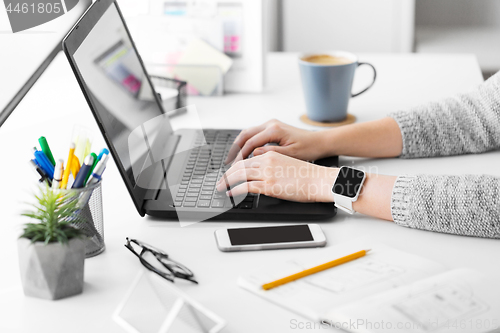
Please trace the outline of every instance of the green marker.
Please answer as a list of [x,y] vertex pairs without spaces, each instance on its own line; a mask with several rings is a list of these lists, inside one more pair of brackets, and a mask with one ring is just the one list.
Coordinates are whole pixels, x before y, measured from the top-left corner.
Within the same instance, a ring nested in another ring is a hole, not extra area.
[[38,139],[40,145],[43,152],[48,158],[52,165],[55,166],[55,160],[50,149],[46,139],[44,136],[43,136]]
[[99,161],[98,160],[97,155],[94,153],[89,154],[93,157],[93,161],[94,161],[92,166],[91,167],[89,172],[88,173],[84,182],[84,186],[85,186],[89,178],[92,174],[94,169]]

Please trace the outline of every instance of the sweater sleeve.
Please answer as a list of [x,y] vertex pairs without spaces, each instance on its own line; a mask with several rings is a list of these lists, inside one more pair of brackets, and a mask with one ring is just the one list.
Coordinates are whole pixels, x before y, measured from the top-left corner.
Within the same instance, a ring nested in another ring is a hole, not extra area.
[[398,123],[403,139],[402,158],[414,158],[465,154],[470,153],[479,153],[500,148],[500,71],[471,93],[457,95],[439,102],[434,102],[415,107],[407,112],[401,111],[389,114]]
[[397,178],[393,189],[391,203],[391,211],[394,222],[401,226],[438,232],[480,237],[500,238],[500,178],[483,175],[443,176],[415,175],[417,176],[401,176]]

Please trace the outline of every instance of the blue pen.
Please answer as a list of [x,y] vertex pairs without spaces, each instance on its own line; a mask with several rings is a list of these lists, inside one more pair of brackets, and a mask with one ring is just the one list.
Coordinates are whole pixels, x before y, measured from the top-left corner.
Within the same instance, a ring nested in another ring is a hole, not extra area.
[[35,148],[33,148],[34,150],[34,154],[36,162],[43,171],[48,175],[49,179],[52,179],[53,177],[54,172],[54,168],[51,163],[47,156],[41,151],[39,151]]
[[35,158],[36,162],[40,167],[48,175],[50,180],[54,179],[53,178],[54,172],[54,167],[51,163],[47,156],[41,151],[39,151],[35,148],[33,148]]
[[92,155],[88,155],[85,159],[83,164],[79,171],[73,184],[72,188],[81,188],[83,187],[88,174],[89,173],[91,169],[93,164],[94,158]]
[[103,148],[99,154],[97,159],[99,162],[104,154],[109,155],[109,150],[105,148]]

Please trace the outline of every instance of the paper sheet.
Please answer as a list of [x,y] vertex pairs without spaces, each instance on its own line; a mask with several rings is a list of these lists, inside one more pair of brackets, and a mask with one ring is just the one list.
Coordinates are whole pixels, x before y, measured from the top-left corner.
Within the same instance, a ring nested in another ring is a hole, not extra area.
[[[258,271],[239,278],[238,282],[240,286],[256,294],[306,317],[312,320],[319,321],[326,312],[336,307],[362,299],[369,296],[395,288],[435,275],[444,271],[444,267],[432,261],[379,244],[369,245],[362,241],[327,248],[316,252],[312,255],[306,256],[269,267],[265,267]],[[269,282],[341,257],[371,247],[372,249],[368,255],[350,262],[304,278],[267,291],[261,289],[262,284]]]
[[466,269],[460,269],[441,274],[389,292],[381,294],[329,311],[324,319],[339,323],[347,323],[355,318],[363,318],[363,322],[351,326],[348,330],[354,332],[384,332],[397,329],[398,332],[434,332],[438,333],[449,332],[476,332],[489,332],[500,328],[500,292],[497,287],[498,281],[490,280],[475,271]]

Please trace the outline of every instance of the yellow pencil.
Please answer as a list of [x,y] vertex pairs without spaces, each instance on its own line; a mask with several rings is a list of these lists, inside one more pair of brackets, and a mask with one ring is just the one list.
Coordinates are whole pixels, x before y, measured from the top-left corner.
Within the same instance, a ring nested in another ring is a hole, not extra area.
[[60,188],[65,190],[69,179],[69,175],[71,170],[75,148],[75,143],[72,142],[70,145],[70,148],[67,161],[66,168],[64,169],[64,173],[62,181]]
[[320,265],[294,274],[280,279],[263,285],[262,287],[264,290],[268,290],[296,280],[331,268],[365,256],[370,249],[366,250],[362,250],[346,256]]

